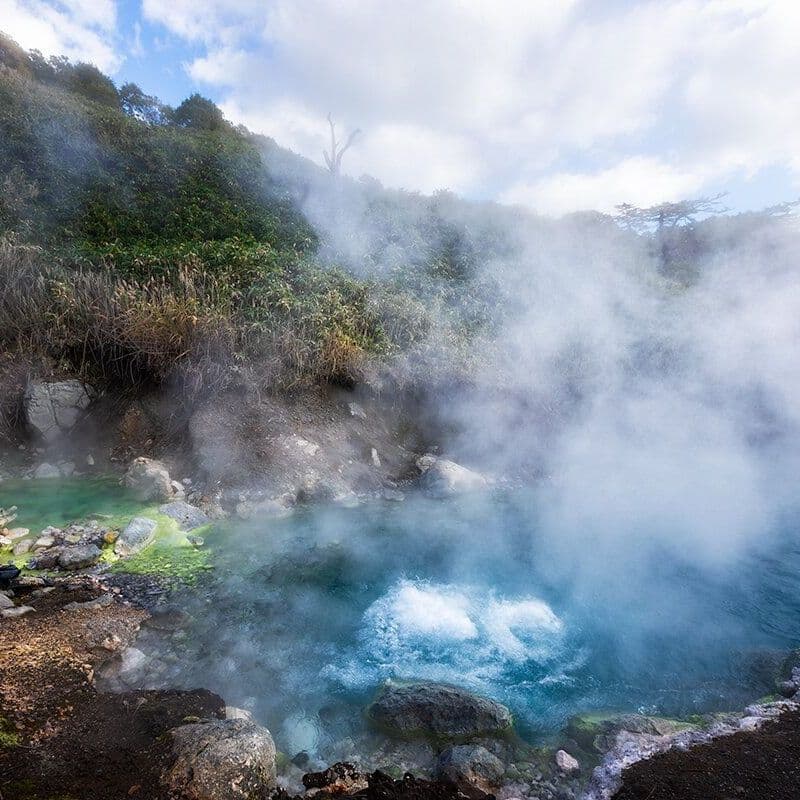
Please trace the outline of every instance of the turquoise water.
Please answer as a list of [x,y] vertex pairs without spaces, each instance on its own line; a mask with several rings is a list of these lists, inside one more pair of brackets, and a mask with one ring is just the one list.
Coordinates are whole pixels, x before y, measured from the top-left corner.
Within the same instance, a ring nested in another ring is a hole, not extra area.
[[[510,705],[522,735],[535,742],[558,731],[571,714],[592,709],[634,710],[673,716],[737,708],[772,689],[769,667],[778,652],[800,644],[800,541],[796,517],[786,513],[773,529],[752,532],[755,543],[720,562],[694,561],[692,552],[671,548],[646,536],[613,548],[601,537],[576,545],[540,511],[547,503],[536,491],[519,491],[440,501],[411,496],[403,503],[373,503],[354,509],[330,507],[301,510],[286,519],[225,524],[205,539],[213,570],[172,598],[191,615],[190,627],[176,635],[145,631],[137,646],[153,659],[139,680],[142,686],[206,687],[222,694],[230,704],[247,708],[274,732],[279,748],[290,754],[306,748],[324,759],[343,737],[357,737],[366,729],[361,711],[385,679],[443,681],[467,687]],[[19,524],[36,529],[93,514],[132,515],[139,506],[112,480],[3,483],[0,487],[0,505],[20,505]]]
[[114,516],[134,515],[141,507],[141,503],[113,477],[34,480],[9,480],[0,482],[0,509],[15,505],[19,508],[17,520],[13,524],[19,527],[26,527],[36,534],[49,525],[60,526],[95,515]]
[[571,714],[592,709],[626,709],[673,716],[737,708],[772,689],[768,668],[776,652],[800,643],[800,548],[793,523],[767,537],[769,548],[745,552],[723,568],[703,569],[672,554],[652,550],[623,565],[607,564],[586,572],[596,554],[580,551],[555,561],[550,542],[559,533],[540,526],[535,492],[442,502],[413,497],[402,504],[383,504],[354,509],[316,509],[282,520],[237,525],[210,538],[215,572],[203,589],[183,599],[194,620],[180,660],[168,677],[187,686],[203,685],[222,693],[232,705],[246,706],[273,731],[286,752],[306,749],[323,754],[338,739],[364,728],[361,710],[385,679],[444,681],[464,686],[510,705],[522,734],[534,741],[557,731]]

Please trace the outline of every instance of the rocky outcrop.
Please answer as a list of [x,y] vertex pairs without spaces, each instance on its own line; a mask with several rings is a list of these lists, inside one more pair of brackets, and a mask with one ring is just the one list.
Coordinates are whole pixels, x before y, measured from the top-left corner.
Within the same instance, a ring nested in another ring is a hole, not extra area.
[[138,457],[131,463],[123,479],[123,484],[134,491],[138,498],[143,501],[167,501],[173,499],[174,491],[169,473],[165,465],[159,461],[143,457]]
[[387,685],[368,710],[369,718],[379,727],[393,734],[405,737],[420,736],[432,736],[456,740],[481,735],[500,735],[509,730],[512,724],[512,715],[506,707],[494,701],[480,697],[462,689],[442,684],[420,683],[408,685]]
[[68,570],[76,570],[85,568],[94,565],[99,559],[101,555],[101,551],[99,547],[92,543],[86,543],[63,547],[58,556],[58,565],[61,569]]
[[264,795],[275,786],[276,771],[274,743],[268,730],[251,722],[240,720],[215,720],[204,723],[183,725],[170,731],[174,762],[162,774],[162,783],[171,796],[183,800],[248,800]]
[[441,753],[437,764],[436,773],[437,779],[449,782],[457,786],[460,792],[469,798],[481,798],[485,795],[493,793],[501,785],[505,771],[502,761],[483,747],[478,745],[460,745],[447,748]]
[[34,381],[29,384],[25,396],[25,406],[28,424],[33,430],[47,442],[54,441],[63,435],[70,432],[91,403],[91,396],[85,385],[78,380],[67,380],[54,382]]
[[484,476],[449,460],[440,458],[429,454],[424,456],[417,460],[417,465],[422,473],[420,484],[427,493],[436,497],[445,497],[486,488],[490,484]]

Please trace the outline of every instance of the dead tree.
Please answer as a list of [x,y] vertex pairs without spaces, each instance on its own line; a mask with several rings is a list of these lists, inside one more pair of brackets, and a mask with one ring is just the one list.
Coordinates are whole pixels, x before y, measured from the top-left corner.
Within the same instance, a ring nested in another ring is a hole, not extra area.
[[336,138],[335,124],[330,113],[327,118],[330,127],[331,143],[331,148],[330,153],[324,149],[323,153],[326,164],[331,175],[336,176],[340,174],[341,162],[345,153],[351,146],[360,133],[360,129],[356,129],[350,133],[343,146]]

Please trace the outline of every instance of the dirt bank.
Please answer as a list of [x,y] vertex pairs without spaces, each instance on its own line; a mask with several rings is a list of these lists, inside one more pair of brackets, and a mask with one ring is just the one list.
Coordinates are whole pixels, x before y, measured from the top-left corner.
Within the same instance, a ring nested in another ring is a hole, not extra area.
[[686,751],[673,750],[635,764],[623,772],[623,786],[614,796],[614,800],[789,800],[800,796],[800,712],[789,712],[766,724],[759,730],[739,733],[717,738],[706,744],[696,746]]

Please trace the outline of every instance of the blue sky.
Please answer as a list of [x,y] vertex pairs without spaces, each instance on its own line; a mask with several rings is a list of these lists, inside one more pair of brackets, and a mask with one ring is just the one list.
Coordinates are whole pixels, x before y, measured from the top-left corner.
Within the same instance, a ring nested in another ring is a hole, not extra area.
[[195,90],[217,101],[229,117],[318,162],[327,140],[326,114],[333,112],[343,132],[358,126],[364,132],[345,160],[344,169],[354,175],[372,174],[388,185],[427,192],[446,187],[470,197],[522,204],[549,215],[588,207],[608,211],[621,201],[644,205],[727,190],[727,204],[735,210],[757,208],[800,196],[800,152],[796,144],[800,123],[800,2],[785,0],[329,0],[0,0],[0,26],[24,46],[94,62],[121,83],[131,80],[173,105]]

